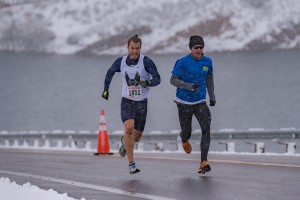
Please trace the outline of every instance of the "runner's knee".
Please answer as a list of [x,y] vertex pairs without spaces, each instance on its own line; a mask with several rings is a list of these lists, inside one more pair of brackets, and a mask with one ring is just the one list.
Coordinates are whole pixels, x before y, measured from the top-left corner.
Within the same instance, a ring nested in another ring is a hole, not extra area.
[[128,134],[132,135],[133,134],[133,130],[135,129],[131,128],[125,128],[125,133]]

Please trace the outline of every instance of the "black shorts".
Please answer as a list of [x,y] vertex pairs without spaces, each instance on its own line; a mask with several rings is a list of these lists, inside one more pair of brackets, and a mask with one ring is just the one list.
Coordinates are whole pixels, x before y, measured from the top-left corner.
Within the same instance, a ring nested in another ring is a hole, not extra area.
[[121,103],[121,116],[123,124],[126,120],[133,119],[134,119],[135,122],[134,127],[137,130],[143,132],[146,123],[147,109],[147,99],[140,101],[134,101],[123,97]]

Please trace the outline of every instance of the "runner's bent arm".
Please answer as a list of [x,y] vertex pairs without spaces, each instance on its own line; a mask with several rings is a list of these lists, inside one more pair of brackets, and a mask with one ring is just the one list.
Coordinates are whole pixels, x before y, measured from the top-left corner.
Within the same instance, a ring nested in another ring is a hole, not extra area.
[[122,57],[121,57],[117,59],[111,66],[108,70],[106,74],[106,75],[104,83],[104,90],[107,90],[108,92],[110,84],[113,77],[116,71],[117,72],[121,72],[120,68],[122,59]]
[[195,91],[198,87],[198,85],[193,83],[187,83],[181,80],[177,77],[173,75],[172,74],[170,81],[170,83],[176,87],[180,88],[181,89],[187,89],[185,90]]
[[160,84],[161,80],[159,73],[158,73],[156,65],[154,63],[149,57],[145,56],[143,61],[144,61],[145,70],[150,74],[151,74],[152,78],[153,79],[149,80],[149,84],[148,86],[152,87],[156,86]]

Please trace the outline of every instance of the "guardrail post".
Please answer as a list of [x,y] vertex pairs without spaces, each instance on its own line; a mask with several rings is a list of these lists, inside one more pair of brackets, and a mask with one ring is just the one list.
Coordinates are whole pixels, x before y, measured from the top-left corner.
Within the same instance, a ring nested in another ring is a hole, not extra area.
[[9,140],[6,139],[4,142],[4,146],[7,147],[9,147],[10,143],[9,145]]
[[180,152],[184,152],[184,150],[182,144],[182,140],[180,136],[177,136],[176,150]]
[[84,148],[88,150],[92,149],[92,145],[91,141],[86,141],[85,146]]
[[226,152],[230,152],[231,153],[235,152],[235,143],[233,142],[219,142],[219,144],[225,144],[225,148]]
[[136,142],[135,145],[135,149],[139,151],[143,151],[144,149],[144,143],[142,142]]
[[5,139],[1,142],[4,142],[0,144],[0,146],[5,147],[9,147],[10,146],[9,141],[10,140]]
[[286,153],[289,154],[295,154],[296,152],[296,142],[287,142],[277,141],[278,144],[281,144],[286,146]]
[[164,151],[164,147],[163,142],[151,142],[148,144],[154,144],[154,150],[157,151]]
[[176,151],[180,152],[184,152],[182,145],[182,141],[180,136],[177,136],[177,138],[176,142],[170,142],[170,144],[175,144],[176,146]]
[[56,144],[56,148],[61,149],[63,148],[63,140],[58,140]]
[[38,139],[34,139],[33,144],[33,148],[39,148],[39,140]]
[[12,146],[15,147],[19,147],[19,143],[17,139],[14,139],[12,143]]
[[50,148],[50,140],[49,139],[45,139],[44,142],[44,148]]
[[158,142],[155,148],[155,150],[162,151],[164,151],[164,146],[163,142]]
[[24,139],[23,142],[22,147],[28,148],[29,146],[30,148],[29,143],[28,141]]
[[254,152],[257,153],[264,153],[265,151],[265,146],[264,142],[250,142],[246,141],[245,143],[249,144],[253,144],[254,146]]
[[71,134],[70,136],[69,134],[68,139],[68,145],[70,149],[76,149],[77,145],[77,141],[74,140]]

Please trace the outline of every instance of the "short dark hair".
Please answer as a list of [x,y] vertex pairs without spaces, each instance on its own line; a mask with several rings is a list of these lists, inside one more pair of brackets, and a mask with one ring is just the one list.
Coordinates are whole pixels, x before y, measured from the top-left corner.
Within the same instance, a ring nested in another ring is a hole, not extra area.
[[140,47],[142,45],[142,41],[138,36],[138,34],[135,34],[135,35],[129,38],[128,41],[128,48],[130,44],[130,42],[139,43],[140,43]]

